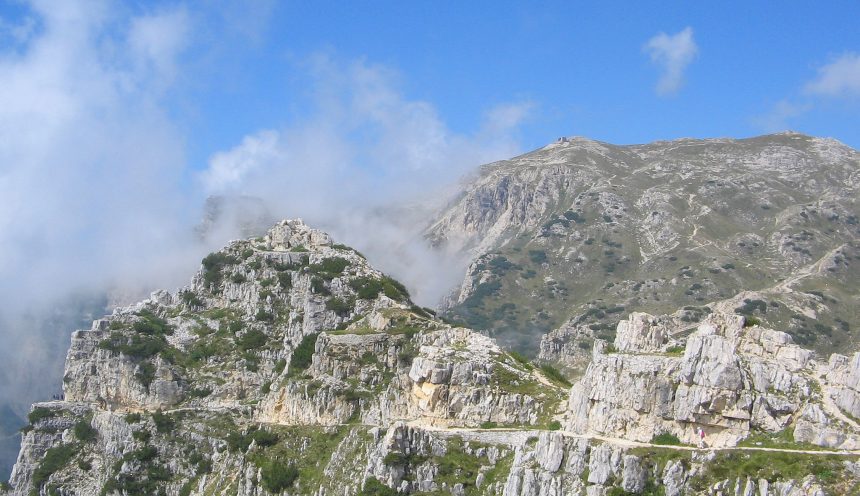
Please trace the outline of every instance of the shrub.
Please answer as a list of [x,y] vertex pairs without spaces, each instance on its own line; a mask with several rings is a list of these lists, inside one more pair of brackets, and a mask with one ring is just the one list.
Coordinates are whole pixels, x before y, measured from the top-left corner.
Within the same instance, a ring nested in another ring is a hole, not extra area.
[[359,299],[375,299],[383,289],[382,281],[368,277],[360,277],[354,279],[349,282],[350,287],[355,290]]
[[232,275],[230,279],[233,283],[237,284],[241,284],[247,281],[247,280],[246,276],[242,273],[236,273]]
[[284,463],[283,461],[275,459],[266,461],[261,468],[261,472],[263,485],[266,490],[274,494],[278,494],[292,487],[299,475],[297,467],[292,463]]
[[279,359],[275,364],[274,366],[274,370],[275,374],[281,374],[285,368],[286,366],[286,360],[284,359]]
[[32,481],[34,486],[37,490],[41,488],[55,472],[68,464],[78,451],[78,446],[75,444],[66,444],[48,449],[39,465],[34,471],[32,477]]
[[266,344],[267,340],[268,340],[266,334],[257,329],[251,329],[235,340],[241,350],[247,351],[261,347]]
[[485,421],[480,424],[480,428],[485,429],[494,429],[498,427],[498,426],[497,422],[489,421]]
[[316,264],[312,264],[308,267],[312,273],[317,274],[324,278],[329,280],[338,275],[342,274],[346,268],[350,265],[349,261],[340,257],[330,257],[332,258],[327,258]]
[[315,276],[311,278],[311,288],[312,292],[317,294],[324,295],[329,295],[331,294],[330,290],[326,287],[324,279],[320,277]]
[[130,413],[125,415],[125,420],[128,424],[132,424],[140,422],[142,418],[140,413]]
[[255,320],[262,322],[270,323],[274,322],[275,317],[273,313],[269,312],[262,308],[260,308],[255,315]]
[[28,420],[30,424],[34,424],[44,419],[50,418],[55,416],[56,412],[51,409],[43,407],[35,407],[28,415]]
[[98,347],[115,353],[121,353],[132,358],[141,359],[148,359],[166,350],[169,346],[163,336],[155,336],[135,334],[130,336],[126,336],[120,332],[112,332],[110,336],[98,344]]
[[541,250],[529,250],[528,254],[531,261],[536,264],[542,264],[547,262],[547,256],[545,251]]
[[294,350],[292,356],[289,367],[289,375],[294,376],[298,375],[309,367],[312,362],[312,357],[315,349],[315,345],[319,334],[315,333],[303,337],[302,341],[299,344]]
[[73,431],[75,436],[80,440],[84,442],[89,442],[95,439],[97,435],[97,430],[93,428],[89,422],[85,420],[79,420],[74,426]]
[[516,351],[512,350],[507,353],[517,362],[529,369],[533,367],[529,359],[520,353]]
[[746,327],[750,327],[758,325],[761,325],[761,320],[755,317],[749,316],[745,316],[744,325],[742,326]]
[[362,490],[358,494],[358,496],[397,496],[399,493],[395,490],[385,485],[376,478],[371,477],[366,481]]
[[158,433],[166,433],[171,431],[174,427],[175,423],[173,419],[168,415],[159,410],[152,413],[152,418]]
[[287,290],[292,287],[292,278],[290,272],[280,272],[277,276],[278,283],[282,289]]
[[408,300],[410,296],[408,290],[403,284],[388,276],[383,276],[382,280],[383,290],[384,294],[392,300],[399,301]]
[[135,373],[135,377],[147,390],[155,378],[156,366],[150,362],[143,362],[138,365],[137,371]]
[[548,425],[547,428],[552,431],[560,430],[562,426],[560,421],[556,420],[552,420]]
[[680,440],[676,435],[669,433],[663,433],[656,435],[652,439],[650,443],[658,445],[668,445],[677,446],[682,444]]
[[134,440],[144,443],[148,443],[151,438],[152,434],[147,430],[140,430],[138,431],[133,431],[132,436]]
[[339,315],[343,315],[348,314],[352,310],[353,306],[353,302],[347,301],[340,298],[334,297],[326,300],[326,309],[334,312]]
[[183,303],[190,307],[200,307],[203,303],[196,294],[191,291],[185,290],[180,293],[180,296]]
[[210,288],[219,286],[222,279],[222,269],[227,265],[231,265],[237,262],[233,257],[221,252],[217,252],[207,255],[202,262],[204,273],[203,271],[204,280]]

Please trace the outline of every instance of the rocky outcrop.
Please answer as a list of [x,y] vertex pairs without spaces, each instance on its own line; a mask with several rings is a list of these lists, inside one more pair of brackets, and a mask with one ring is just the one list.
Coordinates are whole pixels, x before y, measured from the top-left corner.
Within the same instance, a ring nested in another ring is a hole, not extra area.
[[582,433],[592,433],[647,442],[661,434],[668,433],[691,445],[697,442],[696,433],[700,427],[706,432],[707,442],[715,446],[734,445],[753,432],[777,432],[787,428],[806,405],[820,401],[815,392],[818,383],[813,376],[812,354],[792,343],[787,334],[755,326],[745,328],[743,316],[712,313],[688,338],[682,355],[659,353],[661,345],[665,345],[665,328],[644,324],[655,320],[640,314],[632,314],[630,320],[620,324],[614,348],[610,353],[605,346],[596,345],[594,359],[582,380],[572,387],[569,404],[571,413],[570,430]]

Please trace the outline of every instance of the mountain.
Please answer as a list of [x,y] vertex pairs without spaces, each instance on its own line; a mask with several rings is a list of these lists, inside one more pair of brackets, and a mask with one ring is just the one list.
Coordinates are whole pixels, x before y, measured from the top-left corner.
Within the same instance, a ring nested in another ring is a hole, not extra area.
[[[785,334],[733,313],[711,312],[693,329],[677,326],[673,317],[634,313],[619,323],[613,343],[595,340],[592,362],[580,380],[571,385],[558,370],[503,350],[489,337],[466,328],[449,325],[411,302],[406,287],[371,267],[360,253],[297,221],[281,221],[261,237],[237,241],[206,257],[190,285],[174,293],[159,291],[137,304],[120,309],[73,334],[63,377],[64,399],[33,405],[10,483],[0,488],[1,495],[311,495],[480,494],[494,495],[725,494],[799,495],[846,494],[860,489],[857,422],[860,412],[860,354],[821,361]],[[700,430],[708,449],[695,449]]]
[[505,346],[582,369],[587,364],[594,339],[612,340],[617,323],[629,312],[672,313],[691,326],[716,308],[737,312],[789,333],[795,341],[826,355],[837,350],[856,349],[860,327],[860,285],[860,153],[832,139],[815,138],[795,133],[783,133],[747,139],[685,139],[641,145],[618,146],[581,138],[566,138],[521,156],[483,166],[478,174],[433,222],[426,235],[437,246],[471,255],[473,261],[463,282],[445,305],[445,316],[471,327],[488,331]]

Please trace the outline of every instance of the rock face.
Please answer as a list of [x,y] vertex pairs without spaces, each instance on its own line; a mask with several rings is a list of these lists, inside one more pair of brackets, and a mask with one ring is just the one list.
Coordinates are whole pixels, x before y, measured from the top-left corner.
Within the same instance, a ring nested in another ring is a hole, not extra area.
[[[503,345],[530,352],[541,351],[541,358],[555,362],[561,347],[590,349],[594,338],[612,341],[618,320],[631,311],[662,315],[684,308],[684,318],[692,324],[711,311],[705,307],[750,290],[760,294],[733,302],[744,314],[757,316],[766,326],[790,333],[797,343],[827,355],[854,345],[851,329],[860,328],[860,321],[844,302],[857,301],[860,272],[860,153],[838,142],[789,132],[747,139],[688,139],[639,145],[619,146],[578,137],[564,140],[514,158],[483,166],[434,220],[426,235],[436,244],[454,252],[468,253],[473,260],[462,282],[448,302],[448,313],[474,328],[492,329]],[[558,328],[576,332],[555,332],[540,350],[538,336]]]
[[679,346],[671,346],[664,337],[673,331],[657,323],[665,320],[642,314],[631,314],[630,320],[620,322],[614,346],[610,347],[599,342],[595,347],[593,360],[581,381],[572,387],[569,401],[570,419],[568,429],[573,432],[646,442],[669,434],[683,443],[696,444],[698,429],[704,430],[708,446],[734,446],[750,436],[791,432],[795,441],[833,448],[856,448],[856,425],[842,412],[849,412],[838,402],[851,394],[849,385],[859,362],[835,355],[828,364],[816,363],[811,352],[794,344],[788,334],[754,325],[746,328],[744,317],[732,314],[710,314],[686,340],[682,355]]
[[[533,366],[508,355],[490,339],[467,329],[450,327],[411,303],[405,287],[368,266],[361,255],[298,221],[282,221],[260,238],[236,242],[206,257],[191,285],[175,293],[156,292],[148,299],[95,321],[90,330],[74,332],[67,358],[64,379],[65,400],[35,405],[10,482],[12,494],[224,494],[265,495],[295,489],[301,494],[355,494],[374,472],[391,484],[405,482],[383,470],[392,436],[382,436],[389,426],[413,422],[417,433],[429,428],[477,427],[483,425],[543,427],[561,407],[565,391],[536,373]],[[420,469],[433,488],[440,461],[435,460]],[[325,466],[326,480],[307,475],[311,467]],[[446,440],[442,443],[433,456],[446,457]],[[299,481],[290,473],[297,468],[302,475]]]

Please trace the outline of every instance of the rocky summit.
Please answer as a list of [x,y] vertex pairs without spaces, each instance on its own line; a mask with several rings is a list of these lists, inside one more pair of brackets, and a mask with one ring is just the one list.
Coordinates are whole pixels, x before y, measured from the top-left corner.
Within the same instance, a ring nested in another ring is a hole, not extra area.
[[465,279],[439,312],[414,304],[403,284],[373,268],[362,254],[298,220],[281,220],[260,237],[234,241],[206,257],[189,285],[174,292],[159,291],[137,304],[121,308],[72,334],[63,377],[64,399],[33,405],[10,481],[0,487],[0,496],[268,495],[609,495],[816,496],[860,493],[860,355],[857,351],[859,161],[857,152],[831,140],[784,133],[748,140],[690,140],[625,147],[568,138],[521,157],[490,165],[433,221],[427,235],[433,243],[474,258]]

